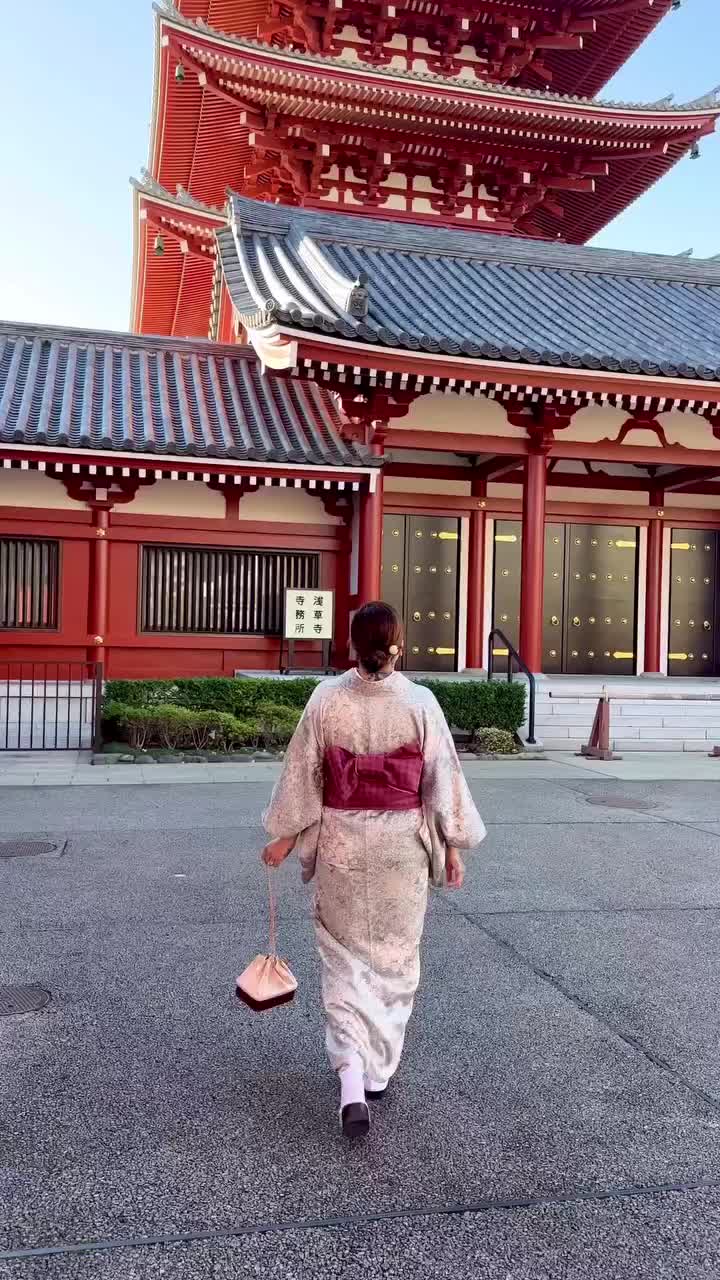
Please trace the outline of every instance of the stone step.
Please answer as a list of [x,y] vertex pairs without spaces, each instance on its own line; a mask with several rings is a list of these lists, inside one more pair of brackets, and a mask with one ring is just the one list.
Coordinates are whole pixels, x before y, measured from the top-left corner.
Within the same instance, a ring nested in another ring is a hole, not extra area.
[[[714,744],[705,739],[697,739],[690,737],[682,741],[674,741],[669,743],[667,739],[611,739],[611,749],[621,755],[640,752],[659,752],[678,751],[703,753],[707,755]],[[545,736],[538,732],[544,751],[558,751],[579,754],[581,747],[586,744],[587,738],[561,738]]]
[[[687,716],[682,719],[660,717],[634,719],[630,717],[618,717],[611,714],[610,722],[611,730],[620,734],[633,730],[650,731],[655,729],[664,731],[670,736],[678,733],[683,736],[689,724],[698,729],[702,736],[706,733],[720,733],[720,719],[709,719]],[[550,717],[536,716],[536,725],[542,725],[549,732],[557,732],[561,734],[566,730],[576,728],[580,731],[593,723],[594,716],[582,717],[578,715],[574,717]]]

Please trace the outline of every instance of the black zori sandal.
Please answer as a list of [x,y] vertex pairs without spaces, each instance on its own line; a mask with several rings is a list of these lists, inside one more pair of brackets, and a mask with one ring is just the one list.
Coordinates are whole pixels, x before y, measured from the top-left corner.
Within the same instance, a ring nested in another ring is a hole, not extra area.
[[362,1101],[348,1104],[341,1108],[341,1124],[345,1137],[352,1139],[365,1137],[369,1131],[370,1125],[370,1117],[368,1105]]
[[386,1096],[388,1089],[387,1084],[383,1089],[377,1090],[371,1090],[365,1089],[365,1094],[366,1100],[374,1101],[378,1101],[382,1099]]

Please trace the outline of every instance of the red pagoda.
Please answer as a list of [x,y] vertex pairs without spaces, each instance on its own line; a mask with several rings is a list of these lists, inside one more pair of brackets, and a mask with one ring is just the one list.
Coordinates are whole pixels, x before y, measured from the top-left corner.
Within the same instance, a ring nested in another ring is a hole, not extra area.
[[[137,189],[135,281],[132,322],[139,332],[228,337],[229,312],[213,294],[212,238],[229,189],[256,199],[315,209],[331,209],[437,227],[460,227],[583,244],[642,193],[715,127],[715,97],[676,108],[669,99],[645,106],[590,101],[671,6],[670,0],[583,0],[522,4],[488,0],[479,5],[344,3],[268,0],[268,9],[257,3],[183,0],[179,7],[156,6],[156,67],[148,180]],[[172,209],[178,192],[187,212]]]
[[[335,664],[346,663],[349,613],[362,600],[383,594],[404,613],[409,671],[473,671],[485,667],[489,635],[499,628],[535,673],[597,677],[720,675],[720,261],[601,250],[586,242],[676,164],[698,156],[720,113],[717,93],[680,106],[667,99],[643,105],[602,101],[602,87],[675,5],[667,0],[361,0],[185,0],[155,6],[156,56],[149,169],[133,186],[135,243],[131,337],[4,326],[0,332],[0,452],[9,488],[0,515],[21,590],[0,618],[6,654],[31,644],[38,654],[103,655],[111,675],[217,673],[277,666],[283,585],[328,586],[336,590]],[[34,600],[25,544],[39,535],[47,544],[42,592]],[[88,610],[59,607],[85,593]],[[320,662],[310,643],[304,661]]]

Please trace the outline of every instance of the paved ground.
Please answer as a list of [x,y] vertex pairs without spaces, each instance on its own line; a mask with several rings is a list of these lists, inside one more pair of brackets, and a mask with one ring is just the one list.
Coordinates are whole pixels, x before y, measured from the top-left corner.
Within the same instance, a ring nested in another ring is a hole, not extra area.
[[[121,786],[255,782],[273,782],[280,768],[274,763],[237,764],[233,762],[164,764],[92,766],[90,752],[0,752],[0,786]],[[614,778],[630,781],[720,780],[720,759],[709,758],[707,752],[634,752],[611,762],[587,760],[573,753],[552,751],[542,756],[513,757],[491,761],[466,760],[465,767],[469,777],[475,780],[519,780],[522,787],[527,779],[537,780],[572,781],[579,777]]]
[[296,1003],[266,1016],[252,1015],[232,1002],[232,976],[263,943],[264,907],[258,817],[269,788],[264,778],[238,785],[5,786],[0,799],[0,837],[46,834],[67,841],[61,856],[0,860],[0,982],[39,982],[53,992],[51,1007],[39,1015],[0,1020],[0,1278],[11,1280],[129,1280],[225,1278],[372,1280],[560,1280],[689,1280],[720,1276],[720,1014],[720,787],[710,781],[633,781],[548,762],[468,767],[491,834],[461,895],[434,895],[425,940],[423,984],[394,1095],[376,1109],[371,1139],[360,1149],[344,1144],[337,1127],[335,1083],[324,1063],[315,959],[306,898],[291,864],[281,871],[281,942],[301,982]]

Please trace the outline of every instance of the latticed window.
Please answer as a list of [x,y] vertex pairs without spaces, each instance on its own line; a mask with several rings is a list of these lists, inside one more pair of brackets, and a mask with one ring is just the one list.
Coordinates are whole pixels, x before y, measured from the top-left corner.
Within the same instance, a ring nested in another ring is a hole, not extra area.
[[146,546],[142,549],[141,628],[144,632],[163,632],[278,635],[282,632],[285,588],[310,589],[318,586],[319,558],[318,554],[283,551],[225,550],[202,547]]
[[0,537],[0,629],[52,629],[58,626],[59,545],[56,541]]

